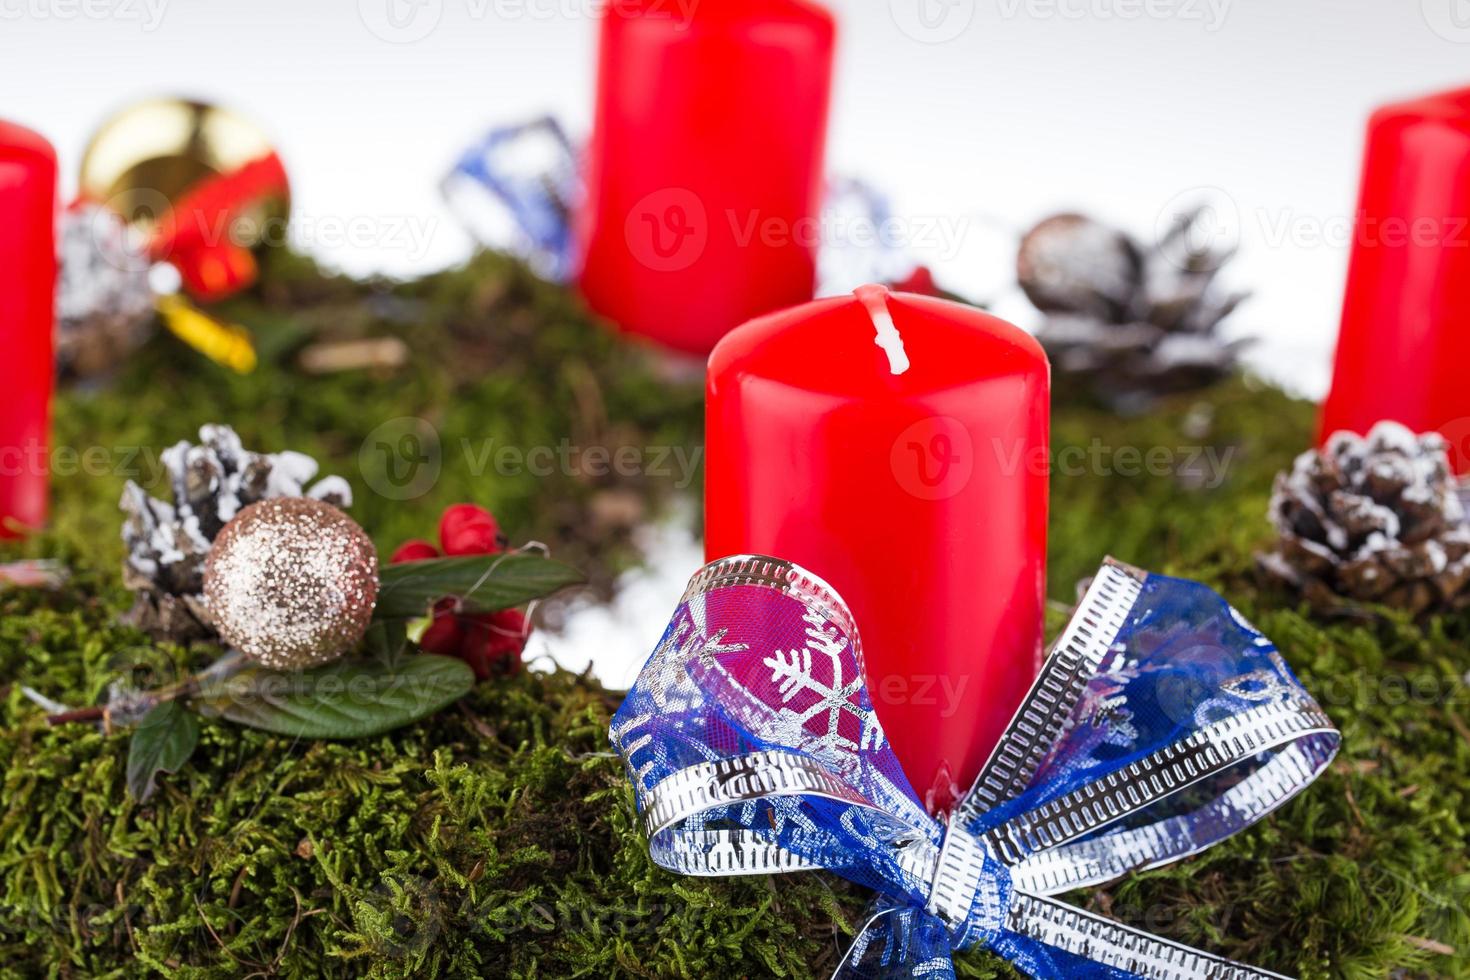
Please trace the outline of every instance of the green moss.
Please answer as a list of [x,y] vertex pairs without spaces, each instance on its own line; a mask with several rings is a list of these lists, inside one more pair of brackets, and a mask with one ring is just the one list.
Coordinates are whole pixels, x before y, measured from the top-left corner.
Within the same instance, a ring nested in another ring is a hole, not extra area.
[[[303,743],[207,721],[194,760],[142,807],[124,792],[126,737],[78,726],[49,730],[18,688],[26,684],[73,705],[95,702],[117,678],[160,679],[203,662],[209,652],[158,648],[114,622],[128,598],[119,586],[116,499],[124,473],[57,477],[55,530],[0,553],[64,556],[76,575],[61,594],[0,593],[0,670],[4,733],[0,744],[0,975],[237,977],[242,975],[827,976],[866,904],[860,892],[822,874],[711,881],[678,878],[652,867],[605,731],[618,696],[565,672],[483,685],[457,709],[393,735],[356,743]],[[1263,514],[1271,476],[1310,440],[1313,408],[1257,383],[1235,382],[1125,422],[1077,405],[1057,408],[1051,567],[1054,630],[1079,579],[1106,554],[1220,586],[1275,640],[1345,733],[1342,755],[1329,773],[1271,819],[1200,857],[1071,899],[1152,931],[1265,966],[1314,978],[1470,975],[1470,866],[1470,708],[1466,616],[1415,625],[1387,614],[1323,621],[1254,579],[1250,555],[1271,538]],[[248,379],[227,376],[159,339],[105,389],[67,392],[57,408],[59,445],[165,446],[203,421],[230,420],[253,446],[304,449],[357,484],[359,516],[384,547],[429,531],[442,504],[470,497],[494,507],[507,525],[608,576],[630,558],[622,536],[588,520],[595,495],[613,489],[664,499],[680,491],[664,479],[477,474],[451,453],[433,490],[405,504],[372,494],[355,460],[363,440],[381,421],[410,414],[433,420],[446,447],[492,435],[520,444],[697,445],[699,385],[667,382],[645,356],[606,337],[562,294],[489,257],[459,272],[398,286],[332,280],[285,256],[262,292],[235,310],[275,346],[275,362]],[[311,335],[354,336],[391,330],[409,333],[416,357],[400,375],[306,379],[291,368],[290,351]],[[964,977],[1011,976],[1010,969],[981,953],[960,960]],[[1121,446],[1175,451],[1137,475]],[[1219,480],[1189,447],[1232,451]]]

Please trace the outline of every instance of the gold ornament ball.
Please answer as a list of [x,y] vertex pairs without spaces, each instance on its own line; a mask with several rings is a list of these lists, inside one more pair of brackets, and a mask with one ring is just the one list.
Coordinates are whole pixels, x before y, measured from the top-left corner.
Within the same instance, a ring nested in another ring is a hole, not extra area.
[[277,498],[247,506],[226,525],[215,540],[206,565],[204,585],[206,602],[222,640],[262,666],[278,670],[301,670],[333,661],[359,643],[371,620],[378,592],[378,561],[372,542],[362,528],[337,508],[310,498]]

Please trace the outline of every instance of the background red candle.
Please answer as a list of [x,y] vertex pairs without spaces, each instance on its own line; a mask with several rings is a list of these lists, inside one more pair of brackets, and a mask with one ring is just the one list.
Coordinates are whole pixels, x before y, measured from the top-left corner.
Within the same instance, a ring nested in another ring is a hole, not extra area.
[[57,163],[54,151],[45,139],[27,130],[0,120],[0,393],[0,531],[0,537],[11,537],[45,522],[47,497],[47,425],[53,375],[54,296],[56,285],[56,198]]
[[835,33],[832,17],[817,5],[797,0],[700,0],[696,3],[629,0],[608,5],[601,25],[600,64],[593,135],[586,167],[588,193],[577,222],[584,249],[580,286],[590,306],[624,328],[693,354],[707,354],[723,334],[754,316],[812,299],[815,285],[818,224]]
[[1470,468],[1470,386],[1465,379],[1465,365],[1470,362],[1470,88],[1379,109],[1371,118],[1361,196],[1332,389],[1323,409],[1322,439],[1341,429],[1364,434],[1377,420],[1393,419],[1416,431],[1442,430],[1450,439],[1453,460],[1460,471]]
[[1037,342],[1018,329],[975,308],[866,286],[858,296],[821,301],[757,319],[724,338],[710,358],[707,393],[706,548],[709,559],[740,553],[762,553],[797,562],[827,580],[848,601],[856,618],[876,709],[911,782],[932,809],[944,809],[971,782],[1032,682],[1041,656],[1048,486],[1049,366]]

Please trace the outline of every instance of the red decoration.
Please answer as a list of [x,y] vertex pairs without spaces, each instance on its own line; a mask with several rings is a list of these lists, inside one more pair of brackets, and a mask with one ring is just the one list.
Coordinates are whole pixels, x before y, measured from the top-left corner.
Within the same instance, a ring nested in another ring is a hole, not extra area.
[[1392,419],[1417,432],[1440,430],[1450,442],[1453,462],[1462,473],[1470,468],[1470,388],[1459,375],[1470,356],[1470,156],[1470,92],[1469,88],[1379,109],[1371,119],[1357,224],[1331,394],[1325,402],[1321,426],[1322,441],[1339,429],[1364,434],[1378,421]]
[[1021,330],[971,307],[865,286],[858,298],[828,299],[755,320],[727,336],[710,358],[707,393],[706,557],[753,553],[791,559],[824,578],[850,603],[861,636],[868,680],[879,717],[913,785],[933,811],[945,810],[972,781],[1040,668],[1048,490],[1049,367],[1040,346]]
[[915,267],[908,277],[891,285],[892,291],[909,293],[938,298],[947,298],[946,292],[939,288],[930,269],[925,266],[920,265]]
[[201,180],[181,197],[161,218],[149,242],[150,254],[155,261],[168,261],[177,268],[187,292],[204,303],[220,300],[254,284],[260,271],[252,250],[230,239],[230,226],[243,214],[266,200],[288,196],[289,180],[279,156],[272,152],[232,171]]
[[473,504],[458,504],[446,509],[441,518],[439,533],[444,554],[452,556],[496,553],[504,549],[506,542],[494,517],[487,511]]
[[0,393],[0,538],[11,537],[42,525],[47,515],[48,417],[53,375],[54,296],[56,285],[57,162],[54,150],[44,137],[0,120]]
[[[473,668],[478,679],[484,681],[494,676],[518,673],[521,668],[521,658],[530,630],[529,622],[519,610],[512,609],[488,614],[466,614],[458,612],[458,601],[451,596],[436,603],[430,625],[419,640],[420,647],[427,652],[462,658]],[[453,556],[496,553],[504,549],[505,543],[495,519],[487,510],[472,504],[458,504],[446,509],[440,521],[440,547],[419,539],[410,540],[397,548],[389,561],[394,564]]]
[[578,219],[580,240],[585,243],[581,288],[590,306],[626,329],[687,352],[705,355],[725,333],[751,317],[812,299],[814,294],[826,131],[835,39],[834,19],[818,5],[800,0],[708,0],[683,6],[656,0],[632,0],[610,5],[603,15],[594,130],[587,165],[587,198]]
[[412,539],[397,548],[390,559],[390,563],[395,564],[413,561],[434,559],[442,556],[439,549],[428,542],[420,539]]

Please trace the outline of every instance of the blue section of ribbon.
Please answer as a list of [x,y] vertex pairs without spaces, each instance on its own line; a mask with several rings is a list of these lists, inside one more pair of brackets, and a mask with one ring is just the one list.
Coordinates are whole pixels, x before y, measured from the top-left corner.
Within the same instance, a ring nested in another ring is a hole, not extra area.
[[[549,116],[528,123],[494,128],[463,153],[444,182],[444,192],[454,210],[485,246],[514,254],[526,260],[538,274],[554,282],[565,283],[575,276],[577,258],[571,215],[581,191],[576,150],[560,125]],[[492,209],[488,223],[472,220],[470,203],[453,199],[464,185],[479,191],[483,199],[476,204],[475,210]]]
[[1049,896],[1195,853],[1250,825],[1308,784],[1331,761],[1339,736],[1270,643],[1219,596],[1202,585],[1105,565],[982,776],[947,824],[926,814],[887,741],[864,682],[860,639],[842,599],[811,573],[779,560],[748,556],[715,563],[697,574],[668,629],[613,721],[611,739],[627,764],[657,863],[683,874],[712,875],[827,869],[877,891],[877,902],[837,974],[846,977],[952,977],[951,952],[977,946],[989,948],[1035,976],[1158,977],[1186,975],[1208,962],[1230,977],[1274,976],[1155,938],[1055,901]]

